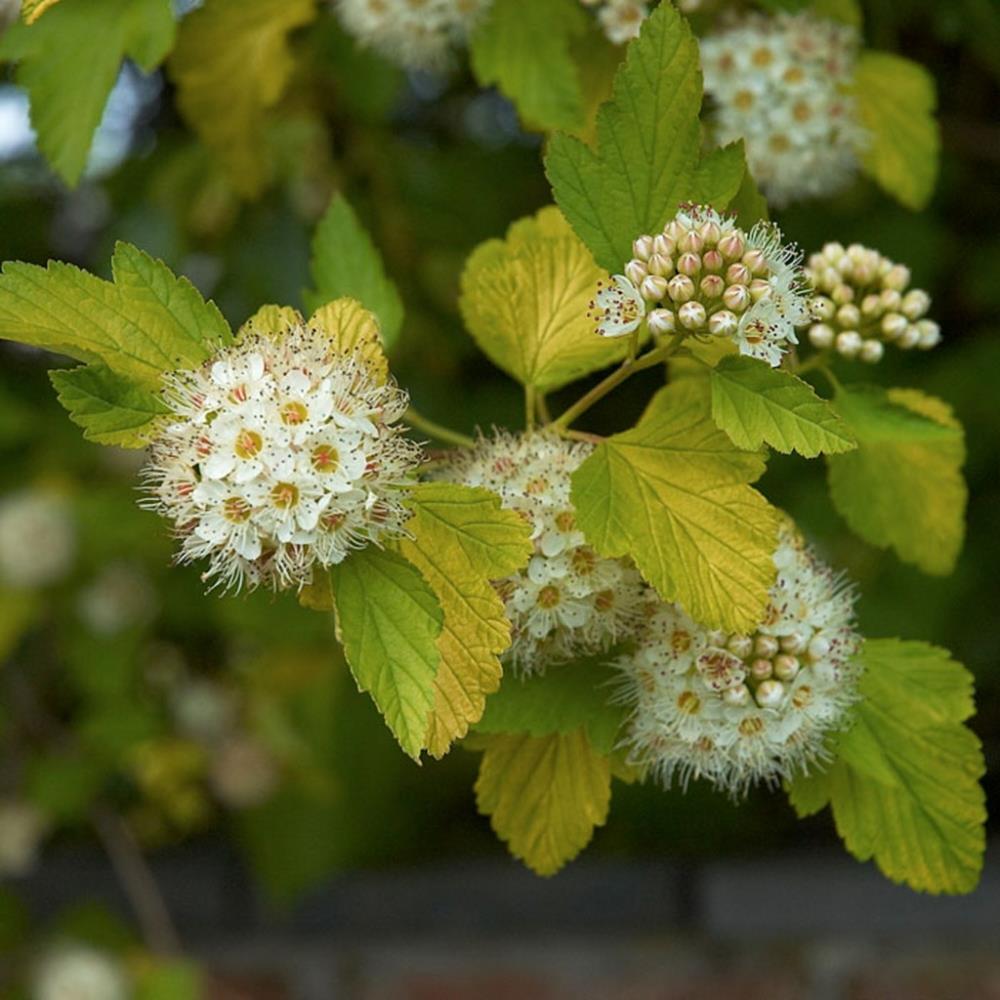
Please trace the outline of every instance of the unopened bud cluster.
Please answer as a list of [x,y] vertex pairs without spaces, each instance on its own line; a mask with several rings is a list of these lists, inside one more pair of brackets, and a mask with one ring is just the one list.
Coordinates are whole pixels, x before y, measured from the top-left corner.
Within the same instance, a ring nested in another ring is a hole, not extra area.
[[570,495],[570,476],[592,450],[589,444],[569,442],[546,434],[511,435],[499,432],[492,438],[482,438],[476,447],[457,453],[452,464],[439,475],[446,480],[489,489],[499,496],[504,507],[514,510],[531,526],[534,551],[526,569],[496,584],[512,626],[512,643],[507,657],[516,669],[525,674],[543,671],[545,666],[604,650],[631,632],[640,620],[646,590],[638,572],[625,560],[602,558],[589,546],[578,527]]
[[941,341],[940,325],[926,316],[931,300],[924,290],[910,287],[911,271],[904,265],[895,263],[877,251],[855,243],[846,247],[832,241],[809,258],[805,276],[814,293],[808,305],[812,321],[808,331],[809,342],[818,349],[834,349],[844,357],[875,363],[883,357],[885,343],[892,343],[903,349],[931,349]]
[[752,783],[791,778],[825,755],[824,742],[829,731],[844,726],[850,706],[857,700],[858,667],[851,661],[860,641],[852,627],[854,594],[835,573],[821,563],[790,528],[785,529],[774,557],[778,573],[763,620],[752,634],[729,634],[700,627],[676,604],[659,604],[638,640],[635,652],[616,662],[623,679],[622,697],[634,706],[626,737],[634,763],[651,769],[668,786],[673,779],[705,778],[735,795],[745,791]]
[[781,231],[771,224],[758,222],[748,233],[709,206],[687,205],[656,236],[642,235],[633,242],[633,257],[625,266],[625,275],[615,275],[613,285],[599,288],[589,314],[596,322],[595,332],[603,336],[621,336],[637,328],[644,318],[656,338],[677,333],[728,338],[736,343],[741,353],[778,365],[788,345],[797,342],[795,327],[807,318],[796,250],[781,243]]
[[638,36],[642,24],[649,12],[648,3],[637,0],[579,0],[584,6],[595,9],[598,20],[607,38],[614,44],[621,45]]
[[803,14],[771,17],[754,15],[734,26],[703,38],[700,44],[705,90],[717,104],[710,124],[719,145],[743,139],[751,172],[773,204],[780,206],[803,198],[828,195],[846,186],[858,167],[858,149],[864,145],[866,134],[858,122],[854,98],[851,93],[859,37],[855,28]]
[[407,69],[436,70],[447,66],[455,49],[464,46],[479,18],[491,4],[492,0],[335,0],[335,8],[344,29],[362,45],[369,46],[391,61]]

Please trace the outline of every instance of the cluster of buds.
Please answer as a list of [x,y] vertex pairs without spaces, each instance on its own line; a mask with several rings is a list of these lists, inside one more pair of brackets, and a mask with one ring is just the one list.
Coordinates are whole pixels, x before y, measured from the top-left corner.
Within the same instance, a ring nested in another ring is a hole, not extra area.
[[647,3],[640,0],[579,0],[584,6],[595,9],[597,18],[608,40],[617,45],[622,45],[634,38],[638,37],[641,26],[649,12]]
[[875,363],[881,359],[887,342],[904,349],[917,348],[927,350],[937,345],[941,338],[939,324],[926,317],[931,299],[924,290],[910,287],[911,273],[905,265],[895,263],[877,251],[855,243],[845,247],[832,241],[809,258],[805,276],[814,293],[809,303],[810,316],[814,321],[808,331],[809,342],[819,350],[834,349],[844,357]]
[[759,223],[747,232],[709,206],[687,205],[656,236],[640,235],[633,243],[633,258],[625,265],[625,274],[615,276],[613,286],[600,287],[588,315],[596,321],[595,332],[603,336],[621,336],[637,329],[644,316],[651,332],[656,338],[680,332],[700,336],[724,337],[735,341],[741,353],[778,365],[788,343],[796,343],[795,326],[806,321],[808,315],[802,291],[797,251],[781,243],[781,231],[769,223]]

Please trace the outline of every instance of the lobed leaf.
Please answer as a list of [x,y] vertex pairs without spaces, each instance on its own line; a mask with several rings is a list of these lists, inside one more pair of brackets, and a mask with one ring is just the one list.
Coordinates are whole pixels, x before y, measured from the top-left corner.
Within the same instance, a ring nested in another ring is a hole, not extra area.
[[738,450],[710,418],[708,392],[703,379],[686,378],[658,392],[637,427],[603,441],[572,477],[572,494],[580,527],[596,550],[607,557],[631,556],[641,572],[665,600],[678,602],[700,623],[733,631],[750,631],[760,622],[776,572],[772,558],[777,542],[779,515],[749,484],[764,472],[762,456]]

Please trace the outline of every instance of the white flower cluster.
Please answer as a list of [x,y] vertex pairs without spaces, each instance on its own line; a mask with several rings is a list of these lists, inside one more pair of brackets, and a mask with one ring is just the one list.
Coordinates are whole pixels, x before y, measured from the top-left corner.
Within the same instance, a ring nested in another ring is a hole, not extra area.
[[676,605],[660,604],[638,641],[635,652],[616,662],[622,676],[621,697],[634,706],[625,738],[634,763],[650,768],[667,787],[677,775],[682,783],[701,777],[734,794],[744,793],[751,784],[789,778],[825,756],[824,740],[829,731],[844,726],[851,706],[858,698],[859,667],[851,661],[861,641],[853,629],[854,590],[820,561],[790,528],[785,529],[774,557],[778,572],[764,620],[752,635],[728,635],[701,627]]
[[633,631],[642,613],[645,587],[637,571],[623,560],[598,557],[578,529],[570,495],[570,476],[592,450],[588,444],[570,442],[545,434],[512,435],[498,431],[492,438],[482,438],[474,448],[457,453],[452,464],[439,475],[446,480],[489,489],[499,496],[504,507],[514,510],[531,525],[535,551],[525,570],[496,584],[512,626],[512,645],[508,656],[514,667],[525,674],[540,672],[548,665],[604,650]]
[[146,504],[172,521],[181,540],[178,561],[210,560],[204,578],[226,587],[267,585],[278,588],[300,587],[310,581],[314,563],[325,567],[341,562],[351,550],[402,534],[406,516],[404,487],[421,457],[421,447],[399,435],[402,428],[391,426],[407,409],[407,396],[391,381],[382,384],[360,356],[340,354],[323,330],[293,326],[277,337],[250,334],[199,369],[172,373],[164,395],[176,418],[153,445],[144,476],[153,496]]
[[831,241],[809,259],[805,275],[814,294],[809,303],[811,317],[816,321],[808,329],[810,344],[819,349],[835,348],[842,356],[875,363],[883,357],[885,341],[904,349],[931,349],[941,341],[940,325],[925,316],[932,300],[924,290],[910,287],[911,273],[905,265],[897,264],[877,251],[855,243],[846,247]]
[[121,963],[108,954],[86,945],[73,943],[59,945],[42,958],[35,971],[32,996],[37,1000],[128,1000],[132,992]]
[[700,41],[705,91],[717,104],[711,121],[715,138],[720,145],[744,138],[750,170],[772,203],[780,206],[796,200],[834,193],[847,185],[858,167],[858,151],[865,143],[866,134],[858,121],[851,89],[859,36],[853,27],[803,14],[773,17],[753,16]]
[[595,9],[597,18],[606,36],[613,44],[622,45],[639,36],[640,29],[649,12],[648,3],[641,0],[579,0],[584,6]]
[[23,876],[32,869],[36,861],[40,842],[45,832],[47,824],[43,815],[33,804],[25,800],[13,798],[0,800],[0,878],[7,876]]
[[345,30],[362,45],[371,47],[391,61],[407,69],[418,70],[437,70],[447,66],[455,49],[464,46],[477,20],[493,0],[335,0],[335,8]]
[[61,498],[40,489],[29,489],[4,496],[0,502],[0,584],[20,589],[34,588],[56,582],[70,571],[75,551],[75,529],[68,506]]
[[780,230],[771,223],[759,223],[747,232],[709,206],[686,205],[656,236],[642,235],[633,242],[633,257],[625,267],[625,275],[615,275],[611,285],[600,286],[587,315],[595,321],[595,333],[607,337],[623,336],[637,329],[644,316],[651,332],[657,337],[678,332],[732,339],[741,353],[778,365],[789,344],[797,343],[795,327],[804,324],[808,318],[797,249],[782,244]]
[[81,590],[77,599],[77,610],[82,620],[92,632],[102,635],[113,635],[147,622],[155,615],[157,608],[157,596],[152,581],[139,564],[128,561],[114,561],[105,565],[90,583]]

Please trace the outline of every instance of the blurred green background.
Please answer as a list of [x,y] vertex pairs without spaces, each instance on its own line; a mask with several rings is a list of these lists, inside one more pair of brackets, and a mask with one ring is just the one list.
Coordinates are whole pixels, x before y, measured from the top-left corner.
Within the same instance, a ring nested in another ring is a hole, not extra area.
[[[138,455],[87,444],[59,406],[45,374],[61,360],[0,341],[0,504],[26,495],[55,497],[64,506],[75,541],[63,573],[45,586],[0,589],[0,800],[26,796],[45,814],[45,852],[91,841],[94,807],[110,806],[126,817],[149,850],[193,839],[234,838],[273,897],[280,901],[345,866],[393,866],[503,852],[471,796],[477,758],[461,750],[418,767],[401,754],[369,700],[353,689],[327,620],[284,596],[206,597],[196,570],[170,567],[171,541],[164,523],[135,506]],[[237,325],[265,302],[302,306],[312,229],[335,189],[345,192],[372,234],[406,303],[407,318],[392,364],[422,413],[461,429],[520,424],[523,403],[516,387],[479,355],[462,329],[456,305],[459,270],[472,247],[550,200],[538,137],[520,132],[512,107],[459,72],[446,80],[405,76],[353,47],[326,15],[296,39],[297,74],[261,154],[274,159],[277,182],[259,202],[245,205],[176,115],[167,81],[126,67],[108,107],[85,183],[71,192],[54,179],[25,134],[25,99],[10,82],[0,85],[0,257],[36,262],[59,257],[106,276],[114,240],[132,241],[191,278]],[[931,578],[851,536],[826,497],[823,463],[776,457],[762,487],[771,499],[790,510],[828,558],[860,583],[860,625],[864,634],[927,639],[950,648],[975,673],[979,689],[975,728],[986,745],[990,802],[1000,801],[995,765],[1000,734],[998,535],[1000,411],[994,379],[1000,376],[1000,129],[996,117],[1000,64],[1000,19],[990,0],[866,5],[868,45],[899,52],[928,66],[938,81],[944,157],[938,190],[928,211],[913,215],[864,181],[834,201],[797,206],[777,218],[807,253],[828,240],[861,241],[912,267],[915,285],[928,289],[945,341],[930,354],[891,352],[873,371],[842,363],[839,376],[921,387],[952,402],[967,431],[970,497],[967,545],[953,577]],[[835,843],[828,814],[799,824],[781,795],[759,790],[738,806],[700,786],[673,792],[616,784],[609,825],[597,832],[590,854],[656,858],[777,852],[790,843]],[[593,410],[588,426],[599,432],[621,429],[639,413],[658,375],[648,373]],[[238,788],[241,759],[268,780]],[[578,388],[556,394],[554,408],[572,401]]]

